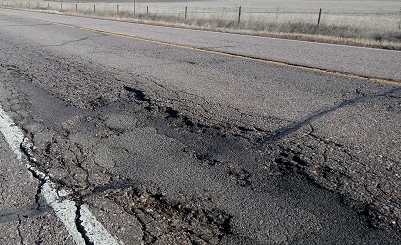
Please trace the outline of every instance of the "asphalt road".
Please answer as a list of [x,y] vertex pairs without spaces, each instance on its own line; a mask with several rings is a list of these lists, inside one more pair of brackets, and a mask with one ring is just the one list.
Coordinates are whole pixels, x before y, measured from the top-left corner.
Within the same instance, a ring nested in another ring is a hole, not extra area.
[[[353,74],[376,78],[382,78],[400,81],[401,77],[399,70],[401,66],[401,52],[397,52],[385,50],[329,44],[325,44],[251,36],[219,33],[195,30],[184,30],[177,28],[172,28],[148,25],[134,24],[124,23],[113,21],[46,14],[8,10],[3,9],[1,13],[15,14],[22,17],[38,19],[51,22],[115,32],[126,34],[134,35],[141,38],[165,42],[192,47],[203,48],[209,50],[218,51],[271,60],[340,72],[345,72]],[[46,35],[41,37],[46,40]]]
[[[3,237],[12,230],[22,245],[40,240],[44,244],[55,244],[52,235],[59,237],[56,243],[109,244],[121,242],[128,244],[312,244],[397,244],[401,243],[400,228],[400,140],[401,52],[302,42],[151,26],[128,23],[0,9],[0,115],[3,119],[0,157],[2,166],[8,170],[1,174],[2,204],[0,229]],[[35,228],[25,233],[20,231],[24,222]],[[20,136],[10,141],[5,137],[15,131]],[[18,172],[32,177],[30,182],[20,184],[29,178],[13,174]],[[23,170],[25,163],[35,168]],[[39,222],[51,223],[50,229]],[[27,210],[34,215],[23,215]]]
[[12,151],[11,151],[1,135],[0,140],[0,165],[2,170],[1,177],[1,196],[0,227],[0,244],[41,244],[41,242],[46,241],[46,244],[55,244],[59,243],[70,244],[74,243],[63,225],[51,211],[50,207],[42,200],[36,201],[37,188],[39,184],[31,175],[24,166],[19,163]]

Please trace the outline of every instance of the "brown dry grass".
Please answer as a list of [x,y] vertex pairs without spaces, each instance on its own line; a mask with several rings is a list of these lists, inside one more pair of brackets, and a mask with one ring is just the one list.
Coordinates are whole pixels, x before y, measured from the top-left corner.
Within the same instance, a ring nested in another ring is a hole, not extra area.
[[[90,16],[94,18],[110,19],[122,21],[185,28],[231,33],[298,40],[329,43],[397,50],[401,50],[401,22],[399,28],[390,29],[378,28],[368,24],[364,25],[349,25],[341,23],[323,21],[319,26],[302,20],[291,20],[271,21],[264,19],[248,18],[238,23],[237,20],[229,19],[211,15],[206,18],[194,16],[185,20],[182,15],[156,14],[137,14],[135,19],[132,18],[132,12],[120,11],[117,15],[113,10],[109,11],[102,10],[98,10],[95,14],[92,9],[76,12],[75,10],[51,11],[52,13],[78,15],[83,16]],[[36,10],[47,11],[46,7],[36,8]]]

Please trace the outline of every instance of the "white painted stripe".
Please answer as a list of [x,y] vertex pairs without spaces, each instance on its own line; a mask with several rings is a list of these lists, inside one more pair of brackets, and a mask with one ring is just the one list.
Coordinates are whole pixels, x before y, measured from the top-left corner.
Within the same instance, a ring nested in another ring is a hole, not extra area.
[[84,205],[81,206],[81,216],[80,218],[82,222],[82,226],[84,226],[87,232],[87,235],[94,244],[101,244],[116,245],[120,244],[114,239],[114,240],[110,239],[112,238],[108,232],[101,223],[94,220],[88,206],[84,204]]
[[[56,185],[51,181],[47,175],[28,163],[26,163],[26,167],[32,171],[46,182],[42,187],[42,193],[47,202],[53,209],[56,215],[65,226],[77,245],[85,245],[85,241],[76,226],[75,220],[77,207],[75,202],[60,196],[57,192]],[[88,239],[96,245],[119,245],[118,241],[110,234],[108,232],[101,223],[97,221],[86,205],[81,205],[81,219],[82,225],[85,229]],[[23,154],[20,148],[21,143],[24,141],[24,134],[14,123],[12,119],[7,115],[0,103],[0,131],[3,135],[6,141],[20,162],[23,163],[24,159],[22,158]]]
[[20,143],[22,142],[23,136],[22,134],[21,136],[21,131],[15,125],[11,119],[11,118],[6,115],[1,105],[0,106],[0,130],[2,133],[6,141],[9,145],[11,149],[17,157],[18,160],[22,161],[22,154],[20,150]]
[[69,233],[73,238],[77,245],[85,245],[85,241],[82,236],[78,231],[75,223],[76,211],[77,207],[75,202],[67,199],[61,200],[57,193],[57,192],[53,183],[49,181],[46,181],[42,188],[42,192],[48,204],[52,207],[55,212],[56,216],[62,221]]

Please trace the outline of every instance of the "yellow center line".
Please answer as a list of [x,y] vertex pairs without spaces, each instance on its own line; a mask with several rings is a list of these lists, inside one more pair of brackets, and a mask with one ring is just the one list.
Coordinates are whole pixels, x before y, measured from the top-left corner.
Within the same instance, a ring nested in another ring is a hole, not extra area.
[[380,83],[389,84],[399,86],[401,86],[401,82],[391,80],[358,75],[342,72],[328,70],[293,64],[277,61],[260,58],[256,58],[243,55],[227,53],[227,52],[209,50],[205,49],[171,43],[138,37],[134,35],[129,34],[110,31],[88,27],[83,27],[60,23],[42,20],[34,19],[35,18],[22,17],[11,14],[2,14],[5,15],[12,16],[42,22],[55,25],[71,28],[85,30],[103,34],[116,36],[121,37],[129,38],[134,40],[164,45],[190,50],[220,55],[248,60],[281,66],[284,66],[303,70],[321,73],[328,74],[350,78],[364,80],[372,81]]

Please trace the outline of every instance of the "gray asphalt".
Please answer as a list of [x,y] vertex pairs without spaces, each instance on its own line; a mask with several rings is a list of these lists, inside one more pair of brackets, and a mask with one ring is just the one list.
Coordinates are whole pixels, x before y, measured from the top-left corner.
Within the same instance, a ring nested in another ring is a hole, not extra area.
[[0,177],[0,196],[1,200],[0,221],[0,244],[74,244],[71,238],[61,222],[57,218],[42,198],[36,199],[39,182],[33,178],[24,165],[19,162],[4,140],[3,135],[0,134],[0,166],[2,170]]
[[[88,204],[110,232],[126,243],[140,240],[150,244],[218,243],[235,244],[311,244],[399,244],[400,212],[400,104],[401,90],[399,86],[225,56],[110,35],[23,18],[21,16],[55,22],[133,34],[143,38],[234,53],[367,76],[399,80],[399,52],[195,31],[1,9],[1,13],[10,13],[14,16],[0,15],[0,70],[2,91],[13,91],[13,96],[6,92],[1,94],[0,103],[26,133],[35,147],[35,156],[43,165],[38,167],[51,174],[55,183],[73,190],[74,198]],[[287,55],[289,46],[295,51]]]
[[178,28],[163,27],[130,23],[126,23],[96,19],[75,17],[9,10],[2,9],[0,13],[13,14],[18,16],[53,22],[83,27],[87,27],[133,35],[143,38],[210,50],[220,51],[235,54],[266,59],[311,67],[360,75],[369,77],[390,79],[398,81],[401,81],[401,51],[393,51],[369,48],[353,47],[342,45],[327,44],[280,39],[212,32],[195,30],[185,30]]

